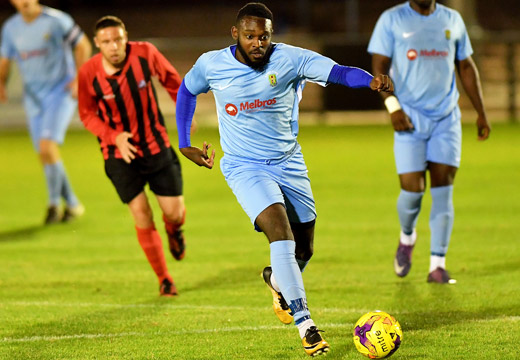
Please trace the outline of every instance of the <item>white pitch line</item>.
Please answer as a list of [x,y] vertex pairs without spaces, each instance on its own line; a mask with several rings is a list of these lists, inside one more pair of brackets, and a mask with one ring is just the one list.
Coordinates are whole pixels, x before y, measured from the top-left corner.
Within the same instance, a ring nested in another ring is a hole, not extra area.
[[[125,304],[103,303],[66,303],[42,301],[15,301],[13,302],[0,302],[0,306],[3,305],[23,307],[60,307],[83,308],[94,308],[98,307],[103,308],[116,308],[120,309],[145,308],[166,308],[172,310],[210,310],[223,311],[230,310],[253,311],[260,311],[270,309],[268,306],[264,307],[227,306],[178,304],[172,303],[165,304],[161,303],[153,304]],[[338,308],[328,308],[312,307],[313,312],[336,313],[345,313],[362,314],[371,311],[370,309]],[[394,311],[389,313],[399,314],[399,312]]]
[[[0,342],[6,343],[33,342],[46,341],[50,342],[53,341],[68,340],[85,339],[108,338],[140,336],[151,336],[174,335],[187,335],[211,333],[234,332],[252,331],[283,330],[289,329],[292,331],[293,327],[278,325],[280,326],[256,326],[236,327],[205,329],[184,330],[167,332],[169,331],[151,332],[132,332],[97,334],[80,334],[56,336],[37,336],[18,338],[14,338],[4,337]],[[354,323],[344,323],[342,324],[322,324],[326,328],[351,328]]]
[[[12,338],[6,337],[0,339],[0,343],[16,343],[39,342],[39,341],[50,342],[65,340],[90,339],[103,338],[131,337],[148,336],[175,335],[183,335],[198,334],[213,333],[232,332],[255,331],[280,330],[292,330],[294,327],[278,325],[279,326],[254,326],[236,327],[205,329],[195,329],[191,330],[185,329],[179,331],[141,332],[136,332],[85,334],[80,334],[56,336],[37,336],[18,338]],[[507,316],[503,317],[490,319],[475,319],[474,322],[487,323],[491,322],[508,321],[515,322],[520,321],[520,316]],[[353,329],[354,323],[328,323],[320,325],[325,329],[336,328],[346,328]]]

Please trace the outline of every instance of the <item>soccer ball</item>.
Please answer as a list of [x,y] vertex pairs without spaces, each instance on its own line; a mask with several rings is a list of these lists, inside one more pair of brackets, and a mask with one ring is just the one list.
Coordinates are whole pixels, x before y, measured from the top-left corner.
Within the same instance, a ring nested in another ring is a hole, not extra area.
[[387,357],[393,354],[400,346],[402,339],[402,330],[398,321],[392,316],[385,312],[379,311],[370,312],[364,315],[357,321],[353,334],[354,343],[358,351],[371,359],[378,359]]

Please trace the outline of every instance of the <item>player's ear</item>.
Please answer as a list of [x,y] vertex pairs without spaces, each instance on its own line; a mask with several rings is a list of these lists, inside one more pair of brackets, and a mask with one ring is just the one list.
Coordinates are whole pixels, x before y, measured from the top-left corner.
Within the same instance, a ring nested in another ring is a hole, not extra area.
[[100,47],[96,36],[94,36],[93,39],[94,45],[95,43],[96,48],[99,48]]
[[231,31],[231,35],[234,40],[237,40],[238,38],[238,30],[236,26],[232,26]]

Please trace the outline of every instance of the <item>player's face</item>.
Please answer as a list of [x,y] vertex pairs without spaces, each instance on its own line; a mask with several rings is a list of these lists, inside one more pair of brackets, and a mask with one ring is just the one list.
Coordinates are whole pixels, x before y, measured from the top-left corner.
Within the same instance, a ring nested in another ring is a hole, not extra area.
[[106,61],[115,66],[123,64],[126,58],[126,46],[128,41],[126,32],[121,26],[112,26],[114,27],[109,27],[98,30],[94,39],[96,47],[99,49]]
[[29,15],[38,10],[39,8],[39,1],[37,0],[10,0],[12,5],[16,8],[16,10],[22,14],[23,15]]
[[238,25],[232,27],[232,36],[236,41],[241,51],[237,52],[237,59],[240,61],[245,63],[258,64],[263,62],[265,56],[271,45],[271,38],[273,30],[271,20],[257,17],[247,16],[242,19]]

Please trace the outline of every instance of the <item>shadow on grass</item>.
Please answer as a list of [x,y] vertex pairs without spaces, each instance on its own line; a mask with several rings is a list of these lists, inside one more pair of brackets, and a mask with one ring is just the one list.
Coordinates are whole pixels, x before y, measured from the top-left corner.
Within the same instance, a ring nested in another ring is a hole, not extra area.
[[395,296],[396,303],[395,307],[402,310],[403,313],[399,316],[399,320],[404,329],[417,331],[422,330],[432,330],[440,327],[458,324],[470,321],[481,320],[490,320],[502,316],[510,316],[515,315],[513,309],[520,309],[520,302],[501,306],[484,305],[482,301],[474,303],[474,309],[460,309],[466,304],[460,304],[460,293],[457,297],[457,285],[453,286],[433,284],[429,285],[428,293],[424,293],[424,289],[416,284],[408,282],[400,282],[397,290]]
[[45,227],[42,225],[33,225],[28,227],[16,229],[4,232],[0,232],[0,243],[13,241],[28,240],[34,238],[34,236]]

